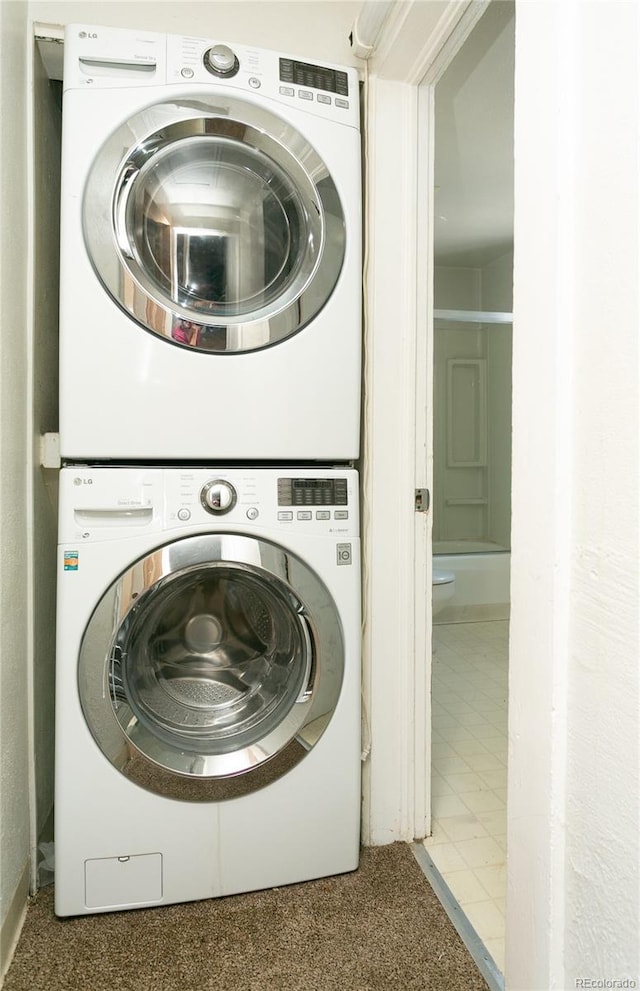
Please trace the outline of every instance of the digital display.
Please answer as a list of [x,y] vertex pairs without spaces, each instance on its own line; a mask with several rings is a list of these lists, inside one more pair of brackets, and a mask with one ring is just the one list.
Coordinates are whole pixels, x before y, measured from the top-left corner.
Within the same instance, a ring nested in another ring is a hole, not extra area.
[[301,479],[289,478],[280,478],[278,482],[278,506],[344,506],[348,505],[347,484],[347,479],[343,478],[330,479],[310,478]]
[[280,81],[333,93],[343,97],[348,97],[348,77],[346,72],[280,57]]

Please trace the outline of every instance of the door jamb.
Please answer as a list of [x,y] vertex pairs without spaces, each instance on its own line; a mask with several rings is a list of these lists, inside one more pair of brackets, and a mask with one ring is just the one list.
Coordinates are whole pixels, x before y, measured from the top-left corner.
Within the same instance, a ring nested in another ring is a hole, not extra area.
[[[432,480],[432,402],[430,393],[433,329],[433,113],[435,85],[489,4],[487,0],[447,0],[437,4],[410,0],[395,6],[382,31],[368,71],[368,220],[366,313],[365,420],[365,467],[363,493],[367,510],[365,523],[370,548],[365,584],[364,695],[371,714],[373,745],[364,776],[363,841],[373,844],[424,837],[430,832],[431,644],[431,515],[415,512],[413,487],[429,487]],[[394,323],[398,331],[395,354],[384,341]],[[391,566],[398,572],[395,588],[383,572]],[[386,670],[394,654],[398,666],[393,676]],[[399,160],[394,138],[402,142],[404,163]],[[387,380],[395,374],[394,393]],[[412,394],[402,396],[403,386]],[[374,408],[370,396],[378,397]],[[391,632],[395,637],[391,654]]]

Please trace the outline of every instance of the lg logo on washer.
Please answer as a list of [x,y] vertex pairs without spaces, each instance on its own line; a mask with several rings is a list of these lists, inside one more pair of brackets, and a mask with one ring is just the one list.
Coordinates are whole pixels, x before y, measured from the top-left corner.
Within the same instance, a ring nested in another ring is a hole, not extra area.
[[74,486],[90,485],[94,484],[93,483],[93,478],[88,478],[74,477]]

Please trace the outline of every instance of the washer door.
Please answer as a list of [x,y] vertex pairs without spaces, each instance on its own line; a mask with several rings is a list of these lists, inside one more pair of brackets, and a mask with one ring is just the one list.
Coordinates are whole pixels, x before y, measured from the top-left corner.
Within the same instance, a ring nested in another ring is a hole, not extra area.
[[161,547],[132,565],[106,591],[90,619],[81,646],[79,662],[79,692],[85,719],[100,749],[121,773],[152,792],[184,800],[219,800],[244,795],[270,783],[298,763],[317,742],[330,720],[341,689],[344,665],[343,638],[337,610],[326,587],[302,560],[271,543],[234,534],[194,536]]
[[193,99],[158,103],[135,114],[106,141],[96,158],[84,192],[83,217],[85,244],[97,275],[113,300],[147,330],[177,345],[203,352],[246,352],[272,345],[298,332],[318,313],[333,291],[345,257],[345,220],[334,182],[319,155],[297,131],[280,118],[248,103],[220,97],[221,106],[212,105],[212,96],[193,93]]

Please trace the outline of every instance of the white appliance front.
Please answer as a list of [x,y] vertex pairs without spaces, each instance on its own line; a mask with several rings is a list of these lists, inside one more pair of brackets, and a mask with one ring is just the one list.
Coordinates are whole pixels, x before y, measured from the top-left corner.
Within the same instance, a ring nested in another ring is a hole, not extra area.
[[359,857],[360,787],[360,588],[357,472],[347,469],[102,467],[68,467],[61,470],[57,616],[55,910],[61,917],[208,898],[296,882],[356,869]]
[[60,395],[60,444],[65,460],[349,460],[358,456],[361,370],[361,194],[358,78],[355,69],[309,63],[271,51],[195,38],[73,24],[65,30],[61,212]]

